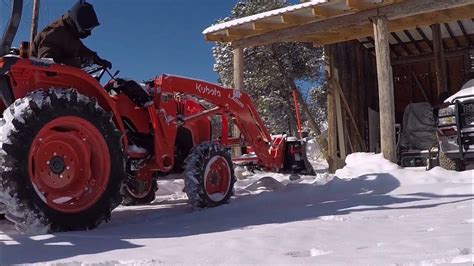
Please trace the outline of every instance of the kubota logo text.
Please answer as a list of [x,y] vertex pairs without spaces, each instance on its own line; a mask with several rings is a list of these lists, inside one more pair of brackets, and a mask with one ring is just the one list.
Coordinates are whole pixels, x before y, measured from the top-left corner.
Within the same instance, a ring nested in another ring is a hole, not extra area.
[[210,88],[206,85],[204,85],[197,83],[196,86],[196,90],[201,93],[206,94],[213,96],[221,97],[221,93],[218,89],[214,88]]

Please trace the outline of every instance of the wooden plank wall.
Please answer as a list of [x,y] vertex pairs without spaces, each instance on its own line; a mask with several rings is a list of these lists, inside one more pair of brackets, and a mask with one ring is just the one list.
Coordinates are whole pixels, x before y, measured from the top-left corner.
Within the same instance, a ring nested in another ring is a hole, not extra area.
[[[434,60],[432,61],[393,66],[394,79],[395,101],[396,123],[402,124],[404,110],[407,105],[411,103],[422,102],[426,101],[424,96],[420,89],[417,80],[425,92],[427,99],[432,105],[436,105],[442,103],[443,99],[439,99],[437,95],[436,70]],[[465,70],[465,57],[461,55],[446,60],[447,64],[447,77],[448,91],[446,95],[451,95],[458,91],[462,85],[466,75]]]
[[358,129],[362,136],[363,142],[361,144],[356,136],[356,130],[351,122],[347,113],[343,112],[344,131],[346,138],[346,146],[349,153],[367,151],[365,147],[368,147],[368,122],[367,120],[368,112],[367,108],[378,109],[378,98],[375,62],[375,57],[357,41],[349,41],[328,46],[329,56],[333,57],[333,63],[334,73],[338,74],[337,79],[352,112]]
[[[378,111],[378,100],[377,79],[375,61],[375,56],[358,41],[350,41],[326,46],[331,60],[334,73],[338,74],[337,79],[348,102],[364,141],[365,147],[369,147],[368,116],[368,108]],[[432,105],[438,105],[441,101],[437,95],[436,73],[434,60],[423,60],[419,62],[412,62],[393,66],[395,101],[396,123],[402,124],[403,114],[405,108],[409,103],[425,101],[425,96]],[[447,59],[448,95],[452,94],[459,90],[467,76],[466,70],[468,49],[465,49],[465,55],[454,56]],[[343,109],[344,134],[348,153],[366,151],[356,138],[356,132],[346,112]],[[336,162],[336,168],[342,167],[341,162]],[[420,89],[420,84],[423,89],[424,93]],[[337,130],[335,137],[337,142]]]

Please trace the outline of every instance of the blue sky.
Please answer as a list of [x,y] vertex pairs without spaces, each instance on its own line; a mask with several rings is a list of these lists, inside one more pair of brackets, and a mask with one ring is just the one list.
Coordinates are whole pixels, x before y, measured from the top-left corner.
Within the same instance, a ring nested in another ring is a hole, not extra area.
[[[205,41],[201,31],[211,25],[218,19],[228,16],[232,8],[239,0],[89,0],[94,6],[98,15],[101,25],[93,31],[92,36],[85,40],[86,45],[93,50],[97,51],[100,56],[114,63],[112,68],[121,70],[121,76],[141,80],[148,79],[163,73],[176,74],[216,82],[217,75],[212,69],[214,61],[212,54],[213,43]],[[41,0],[39,31],[70,8],[76,0]],[[31,10],[32,0],[25,0],[22,22],[15,41],[16,46],[22,40],[28,40],[31,21]],[[0,22],[2,33],[8,17],[10,0],[0,0]]]

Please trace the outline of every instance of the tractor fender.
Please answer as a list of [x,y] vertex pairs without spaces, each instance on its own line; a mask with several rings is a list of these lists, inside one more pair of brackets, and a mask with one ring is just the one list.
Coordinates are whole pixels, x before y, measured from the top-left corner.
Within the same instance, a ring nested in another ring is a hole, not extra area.
[[118,109],[116,103],[108,94],[98,81],[82,70],[74,67],[56,64],[50,61],[31,58],[33,59],[19,59],[12,65],[7,74],[10,80],[11,91],[14,99],[22,98],[31,92],[39,89],[60,88],[71,88],[75,89],[80,93],[91,98],[97,99],[98,104],[107,111],[113,113],[113,120],[120,131],[124,132],[124,126]]

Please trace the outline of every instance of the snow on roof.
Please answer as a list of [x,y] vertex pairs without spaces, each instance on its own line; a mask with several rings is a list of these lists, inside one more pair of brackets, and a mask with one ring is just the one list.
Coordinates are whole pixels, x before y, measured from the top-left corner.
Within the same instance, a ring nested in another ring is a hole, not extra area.
[[216,32],[247,23],[253,22],[259,20],[270,17],[307,8],[313,7],[319,5],[322,3],[330,2],[327,0],[315,0],[308,2],[304,3],[290,6],[261,13],[229,21],[211,26],[204,30],[202,34],[207,34]]

